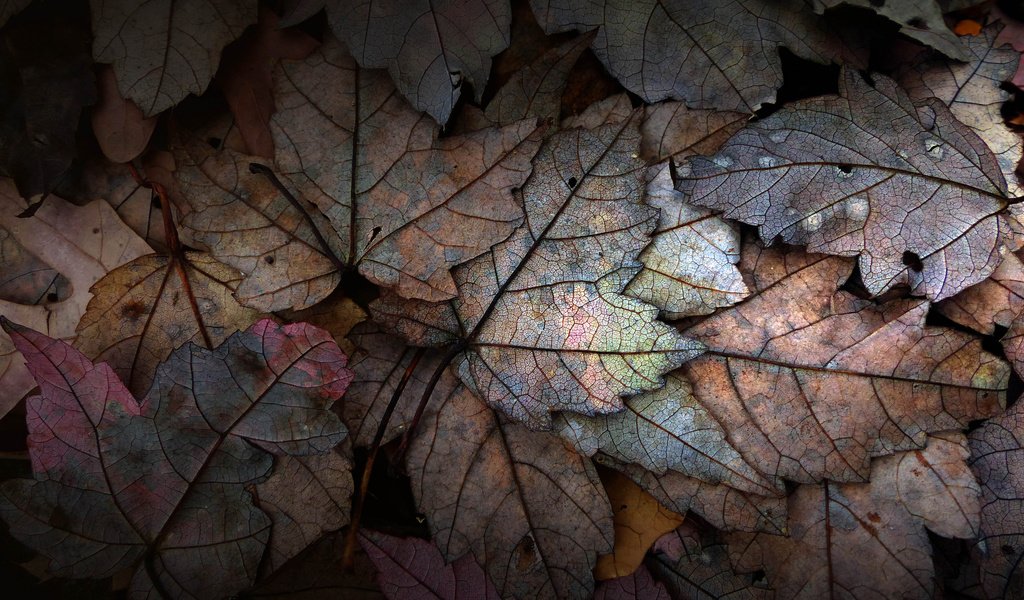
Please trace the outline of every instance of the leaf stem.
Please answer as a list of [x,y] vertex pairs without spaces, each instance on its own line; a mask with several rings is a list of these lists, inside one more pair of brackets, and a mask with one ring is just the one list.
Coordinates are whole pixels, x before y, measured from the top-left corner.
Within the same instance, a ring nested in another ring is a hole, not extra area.
[[412,357],[395,389],[378,426],[374,439],[368,453],[367,460],[362,472],[359,489],[354,500],[351,520],[347,534],[342,559],[343,569],[350,570],[354,567],[354,557],[358,531],[374,464],[387,429],[388,424],[409,380],[415,371],[421,359],[427,348],[418,348]]

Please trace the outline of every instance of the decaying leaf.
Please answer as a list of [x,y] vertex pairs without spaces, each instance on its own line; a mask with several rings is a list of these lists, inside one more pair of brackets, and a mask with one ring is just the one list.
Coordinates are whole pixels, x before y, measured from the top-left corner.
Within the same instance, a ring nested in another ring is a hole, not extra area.
[[548,139],[535,160],[533,174],[522,189],[527,221],[507,240],[480,257],[452,270],[460,295],[444,305],[407,301],[387,292],[370,306],[376,319],[390,324],[415,345],[457,344],[456,369],[463,382],[489,403],[535,428],[551,428],[550,412],[560,410],[591,414],[621,411],[623,397],[662,386],[661,375],[701,352],[701,347],[656,320],[657,309],[620,293],[641,266],[636,259],[654,228],[657,211],[641,204],[644,164],[638,159],[639,111],[624,122],[560,132]]
[[737,574],[729,567],[728,548],[715,533],[698,530],[691,522],[686,522],[676,530],[666,534],[656,542],[653,553],[646,563],[668,590],[672,598],[702,598],[750,600],[768,599],[774,596],[764,585],[763,579],[749,574]]
[[440,127],[399,97],[385,72],[360,69],[337,41],[330,41],[304,62],[284,61],[275,74],[275,95],[279,110],[272,120],[278,169],[295,185],[299,195],[315,204],[331,222],[334,237],[339,238],[339,259],[379,285],[396,289],[400,295],[439,302],[456,296],[456,288],[448,269],[487,251],[494,244],[505,239],[522,221],[522,210],[511,191],[523,184],[532,169],[530,162],[539,147],[542,133],[534,119],[519,121],[506,127],[439,139]]
[[[40,330],[55,338],[69,340],[75,336],[75,329],[91,297],[89,290],[94,283],[119,265],[151,251],[147,245],[124,224],[105,201],[98,200],[79,208],[53,196],[49,197],[30,219],[17,217],[29,204],[19,197],[11,180],[0,180],[0,228],[24,250],[66,277],[69,285],[66,295],[59,290],[49,292],[37,302],[13,302],[0,299],[0,314],[27,326]],[[0,415],[5,414],[36,385],[6,333],[0,332]]]
[[937,306],[941,313],[956,322],[986,335],[993,335],[998,327],[1009,327],[1024,310],[1024,264],[1016,254],[1007,254],[1002,262],[989,278],[941,302]]
[[682,169],[678,188],[694,203],[723,212],[724,216],[758,226],[765,243],[779,236],[784,242],[808,245],[809,251],[859,257],[860,273],[868,290],[875,295],[905,282],[913,292],[938,301],[990,276],[1001,260],[1008,227],[1000,213],[1007,205],[1007,188],[996,159],[978,135],[957,120],[941,100],[931,99],[915,105],[892,80],[876,74],[871,85],[857,72],[847,68],[841,76],[840,96],[822,96],[795,102],[735,134],[714,156],[693,158]]
[[1001,113],[1001,106],[1012,97],[1010,93],[1002,89],[1002,84],[1011,79],[1016,69],[1020,54],[997,40],[1003,25],[997,24],[986,27],[979,35],[964,37],[957,45],[966,51],[965,62],[952,62],[933,57],[929,60],[917,60],[904,66],[896,79],[914,102],[922,102],[931,97],[939,98],[948,106],[955,117],[976,132],[996,156],[1011,196],[1021,196],[1023,191],[1015,173],[1024,148],[1020,135],[1007,128]]
[[256,321],[261,313],[240,305],[233,295],[241,277],[235,270],[203,253],[183,252],[178,255],[149,254],[111,271],[92,287],[93,296],[77,327],[78,336],[73,345],[92,360],[106,362],[135,397],[142,397],[149,389],[158,366],[177,348],[189,342],[208,348],[219,346],[228,337]]
[[153,116],[178,103],[190,93],[198,95],[204,92],[215,73],[223,47],[240,36],[245,28],[257,20],[257,5],[243,0],[157,0],[141,3],[134,0],[97,0],[92,3],[93,56],[96,61],[113,65],[121,95],[134,101],[146,116]]
[[254,505],[246,487],[270,475],[274,456],[302,456],[326,453],[343,439],[346,429],[328,408],[342,395],[351,377],[345,358],[326,332],[303,324],[279,326],[265,319],[211,351],[189,344],[177,349],[158,370],[153,386],[142,402],[135,399],[104,362],[96,366],[67,344],[5,320],[3,325],[24,357],[43,393],[28,402],[29,445],[35,480],[11,479],[0,486],[0,513],[17,539],[50,559],[53,574],[74,577],[105,577],[126,569],[134,571],[129,595],[180,598],[230,595],[252,584],[270,535],[271,519]]
[[34,305],[66,300],[71,294],[71,283],[66,277],[29,251],[8,231],[0,225],[0,262],[3,266],[3,271],[0,275],[0,300],[18,304]]
[[667,509],[623,474],[611,470],[600,471],[601,479],[612,507],[615,531],[613,553],[599,556],[594,572],[595,578],[599,581],[625,577],[643,569],[642,562],[648,550],[660,536],[675,529],[683,523],[683,517]]
[[430,542],[415,538],[399,538],[371,531],[362,533],[358,539],[378,570],[378,582],[383,593],[391,600],[400,600],[406,598],[435,598],[441,600],[463,600],[467,599],[498,600],[500,596],[479,565],[468,555],[448,564]]
[[594,600],[670,600],[671,596],[660,582],[654,580],[649,571],[642,565],[630,575],[600,582],[595,593]]
[[1018,598],[1024,591],[1024,571],[1021,567],[1024,552],[1024,461],[1024,403],[1019,402],[1002,414],[969,434],[970,467],[978,479],[981,490],[981,507],[980,538],[975,546],[981,567],[980,579],[986,598]]
[[598,554],[612,551],[612,512],[593,465],[554,435],[530,430],[518,424],[506,422],[455,380],[437,391],[431,407],[410,447],[407,463],[417,507],[426,515],[434,540],[448,562],[464,555],[477,557],[503,598],[589,598],[593,591],[592,573]]
[[945,537],[972,538],[978,533],[979,487],[966,463],[968,453],[966,440],[961,433],[946,433],[930,437],[926,448],[879,459],[873,462],[870,484],[825,484],[800,486],[789,498],[789,537],[761,534],[734,533],[727,536],[731,557],[738,570],[749,572],[764,568],[769,583],[779,597],[792,599],[834,597],[863,598],[933,598],[934,576],[930,544],[925,528]]
[[359,0],[351,3],[338,0],[327,0],[329,22],[337,36],[346,43],[362,68],[387,68],[399,91],[419,111],[425,111],[444,126],[465,85],[471,86],[479,103],[489,75],[491,57],[508,47],[511,11],[508,0]]
[[671,99],[685,100],[692,107],[753,112],[764,103],[774,101],[776,91],[782,84],[782,70],[777,48],[783,45],[801,57],[823,63],[838,59],[845,54],[836,37],[829,34],[821,19],[798,0],[769,1],[763,0],[723,0],[712,2],[608,0],[581,3],[570,0],[530,0],[539,22],[548,33],[577,29],[586,31],[599,28],[592,47],[599,59],[625,88],[649,102]]
[[156,125],[157,118],[146,118],[136,104],[132,101],[121,97],[113,70],[107,66],[100,70],[99,79],[99,100],[92,112],[92,123],[93,131],[104,155],[110,160],[117,163],[127,163],[139,156],[145,149]]
[[946,26],[941,8],[936,0],[902,0],[886,2],[883,0],[813,0],[815,7],[819,12],[842,5],[854,6],[871,10],[899,25],[901,33],[941,52],[948,57],[959,61],[968,60],[968,53],[960,43],[960,39]]
[[914,298],[877,305],[837,289],[849,276],[853,267],[851,259],[807,254],[797,250],[765,249],[751,242],[745,250],[743,266],[754,274],[755,296],[738,306],[710,317],[685,331],[686,335],[707,344],[707,354],[683,366],[682,372],[694,386],[694,396],[724,427],[729,442],[762,473],[801,482],[867,480],[870,458],[922,447],[927,433],[965,427],[970,421],[997,414],[1004,403],[1010,368],[1004,361],[982,350],[980,339],[949,329],[924,325],[929,303]]

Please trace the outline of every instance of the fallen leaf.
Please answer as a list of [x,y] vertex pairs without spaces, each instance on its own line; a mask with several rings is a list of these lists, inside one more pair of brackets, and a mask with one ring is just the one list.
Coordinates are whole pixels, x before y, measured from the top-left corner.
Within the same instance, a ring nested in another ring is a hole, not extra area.
[[1024,264],[1016,254],[1007,254],[1002,262],[989,278],[937,304],[939,312],[958,323],[986,335],[994,335],[997,327],[1009,327],[1024,310]]
[[557,120],[560,112],[562,94],[571,70],[583,52],[590,44],[595,34],[591,33],[578,36],[560,45],[550,49],[530,64],[513,74],[486,106],[485,117],[490,123],[501,126],[510,124],[520,119],[531,117],[543,119]]
[[979,488],[966,463],[968,454],[966,440],[961,433],[947,433],[930,437],[926,448],[879,459],[873,463],[870,484],[825,484],[800,486],[789,498],[789,537],[760,534],[734,533],[726,535],[732,560],[737,570],[749,572],[764,568],[770,584],[779,597],[798,599],[842,596],[853,598],[933,598],[934,579],[932,548],[925,528],[944,537],[971,538],[978,534]]
[[4,28],[0,35],[0,131],[0,174],[14,179],[20,196],[27,198],[52,192],[65,176],[77,154],[76,135],[83,108],[96,102],[96,83],[89,55],[89,33],[79,25],[86,5],[49,0],[37,2],[18,16],[13,26]]
[[351,3],[327,0],[328,19],[335,34],[346,43],[359,65],[365,68],[386,68],[403,96],[419,111],[427,112],[443,127],[467,83],[471,86],[479,104],[489,75],[492,57],[508,47],[511,10],[507,0],[363,0]]
[[245,28],[257,20],[257,5],[243,0],[162,0],[140,3],[135,0],[99,0],[91,3],[92,14],[93,56],[97,62],[112,64],[122,96],[134,101],[146,116],[153,116],[177,104],[190,93],[198,95],[203,93],[214,76],[223,48],[242,34]]
[[713,153],[748,122],[751,115],[741,112],[691,109],[681,102],[666,102],[646,107],[646,114],[641,129],[641,155],[652,162],[660,162],[672,158],[678,163],[691,156]]
[[550,429],[550,411],[571,411],[591,415],[622,410],[622,397],[662,386],[661,375],[700,353],[702,348],[656,320],[657,309],[620,293],[640,268],[637,258],[655,225],[657,211],[641,204],[644,164],[638,157],[639,119],[638,111],[626,122],[560,132],[548,139],[535,160],[534,171],[522,190],[526,211],[526,223],[488,253],[453,270],[460,296],[444,305],[410,301],[386,292],[370,306],[372,314],[418,346],[457,343],[454,367],[465,384],[487,402],[533,428]]
[[[298,311],[281,311],[277,314],[287,322],[306,322],[326,330],[330,333],[343,351],[350,356],[356,351],[356,347],[348,338],[349,334],[356,325],[368,318],[367,313],[352,299],[341,293],[335,293],[314,306]],[[351,397],[352,391],[351,385],[346,397]],[[354,369],[354,359],[349,365]]]
[[123,98],[118,91],[115,75],[111,67],[100,68],[99,81],[99,100],[92,112],[92,123],[93,131],[104,155],[114,163],[128,163],[137,157],[146,149],[157,122],[156,118],[146,118],[134,102]]
[[947,57],[957,60],[967,60],[968,56],[955,33],[946,26],[940,6],[935,0],[902,0],[895,2],[888,2],[876,0],[814,0],[815,9],[819,12],[843,5],[858,7],[872,11],[898,25],[901,33],[941,52]]
[[415,538],[399,538],[371,531],[361,532],[358,539],[378,570],[378,582],[384,595],[393,600],[403,600],[409,598],[436,598],[442,600],[459,600],[469,598],[488,600],[498,600],[499,595],[480,567],[467,555],[448,565],[430,542]]
[[158,367],[177,348],[189,342],[208,348],[216,347],[237,331],[243,330],[256,321],[260,312],[240,306],[233,294],[241,278],[240,274],[204,253],[181,252],[164,255],[150,254],[138,258],[108,273],[92,287],[93,296],[79,322],[74,346],[94,362],[106,362],[134,396],[141,397],[148,391]]
[[1006,185],[993,154],[975,133],[955,119],[946,106],[935,98],[914,106],[892,80],[875,74],[872,86],[858,73],[848,69],[841,75],[840,96],[817,97],[795,102],[738,132],[716,155],[690,159],[680,170],[678,187],[692,202],[722,212],[723,216],[759,226],[761,238],[767,243],[778,236],[787,243],[806,244],[809,251],[859,257],[860,274],[868,290],[876,295],[905,282],[913,293],[938,301],[986,278],[998,266],[1008,227],[1000,213],[1007,206]]
[[337,41],[330,41],[304,62],[283,61],[275,76],[275,95],[280,109],[272,120],[279,170],[295,185],[299,194],[316,205],[328,217],[339,240],[339,259],[378,285],[395,288],[401,296],[437,301],[453,298],[457,290],[448,270],[487,251],[493,244],[505,239],[522,221],[521,207],[511,191],[522,185],[532,170],[530,162],[540,145],[542,132],[535,120],[523,120],[506,127],[439,139],[440,127],[400,99],[384,71],[361,70]]
[[600,582],[593,600],[670,600],[671,596],[660,582],[654,580],[649,571],[642,565],[631,574],[626,576]]
[[282,455],[275,457],[274,472],[267,480],[255,485],[254,504],[271,518],[272,527],[267,549],[261,568],[267,574],[279,569],[290,559],[328,533],[349,524],[353,489],[351,450],[346,442],[333,450],[321,455],[302,456]]
[[974,130],[996,156],[1011,196],[1019,196],[1024,193],[1015,171],[1021,160],[1024,146],[1019,135],[1005,126],[1001,111],[1002,106],[1012,95],[1001,87],[1004,82],[1010,80],[1017,67],[1020,54],[998,40],[1003,25],[995,24],[987,27],[978,35],[964,39],[959,43],[965,51],[964,62],[951,63],[938,57],[920,57],[911,64],[905,64],[895,78],[914,102],[922,102],[931,97],[940,98],[958,120]]
[[[67,340],[74,338],[76,327],[91,297],[89,290],[94,283],[119,265],[151,251],[145,243],[120,221],[113,209],[103,201],[95,201],[83,207],[76,207],[56,197],[49,197],[30,219],[17,217],[29,204],[19,197],[11,180],[0,180],[0,227],[23,249],[68,278],[70,295],[65,297],[58,292],[52,301],[49,293],[38,303],[20,303],[0,300],[0,315],[45,332],[51,337]],[[35,385],[7,334],[0,331],[0,415],[7,414]]]
[[246,31],[238,41],[226,48],[217,75],[217,80],[234,117],[249,154],[270,158],[274,157],[274,143],[270,127],[270,120],[275,111],[272,74],[274,64],[279,59],[303,59],[315,50],[318,41],[300,30],[281,28],[276,15],[268,8],[260,7],[259,18],[255,27]]
[[16,304],[35,305],[66,300],[71,294],[71,283],[66,277],[29,251],[8,231],[0,225],[0,264],[4,264],[4,270],[0,277],[0,300]]
[[707,345],[707,354],[683,366],[682,372],[693,385],[695,397],[725,429],[729,442],[761,473],[807,483],[822,481],[867,481],[871,458],[922,447],[927,433],[966,427],[970,421],[995,415],[1004,404],[1009,374],[1008,364],[983,350],[980,339],[954,330],[925,325],[929,303],[915,299],[894,301],[878,305],[837,289],[852,273],[852,260],[835,257],[809,255],[797,250],[764,249],[749,243],[744,255],[745,269],[760,275],[753,283],[757,293],[741,305],[710,317],[685,331],[686,335]]
[[105,577],[126,569],[135,571],[128,594],[138,596],[189,597],[230,595],[252,584],[272,526],[269,518],[255,506],[245,488],[270,474],[273,454],[300,456],[326,453],[346,436],[344,427],[328,408],[343,393],[351,377],[345,358],[326,332],[299,323],[281,327],[265,319],[211,351],[191,344],[179,348],[158,370],[153,386],[142,402],[137,402],[104,362],[96,366],[67,344],[3,319],[3,325],[25,358],[42,391],[28,402],[29,444],[35,480],[13,479],[0,485],[0,512],[16,539],[51,559],[50,572],[64,577]]
[[1024,457],[1022,442],[1024,438],[1024,403],[1019,402],[1012,407],[969,434],[970,460],[971,469],[977,478],[981,489],[981,514],[979,539],[974,545],[974,551],[980,558],[982,590],[987,598],[1018,598],[1024,591],[1024,571],[1020,569],[1024,548],[1024,482],[1022,464]]
[[625,88],[651,103],[667,99],[681,99],[694,108],[711,108],[752,113],[763,104],[775,101],[775,93],[782,83],[782,68],[776,48],[785,46],[802,58],[827,63],[844,57],[846,53],[818,16],[807,10],[802,2],[795,0],[778,1],[748,0],[744,2],[720,1],[705,3],[610,0],[579,4],[569,0],[530,0],[539,24],[550,34],[563,31],[599,29],[593,44],[594,53]]
[[446,561],[462,556],[477,557],[503,597],[526,598],[589,598],[593,592],[592,573],[598,554],[612,551],[612,512],[593,465],[552,434],[531,431],[518,424],[506,422],[456,380],[439,390],[408,451],[407,466],[417,506],[426,516],[433,537]]
[[768,599],[773,597],[772,592],[764,587],[763,579],[749,574],[736,574],[729,565],[728,548],[716,533],[710,532],[701,532],[689,521],[676,530],[663,536],[655,543],[651,557],[647,562],[651,570],[665,586],[672,598],[734,598],[743,600]]
[[595,578],[601,581],[630,576],[642,568],[644,556],[657,539],[666,533],[674,530],[682,524],[683,517],[665,508],[627,477],[615,471],[607,470],[599,473],[612,508],[615,528],[613,553],[599,556],[594,572]]

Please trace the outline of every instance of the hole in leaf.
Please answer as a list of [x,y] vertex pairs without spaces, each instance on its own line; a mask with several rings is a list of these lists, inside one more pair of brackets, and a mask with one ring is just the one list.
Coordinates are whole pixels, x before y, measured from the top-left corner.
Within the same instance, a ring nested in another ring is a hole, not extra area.
[[920,17],[915,17],[907,21],[907,24],[912,27],[924,30],[929,30],[929,28],[925,21]]
[[264,257],[264,262],[272,266],[275,262],[275,258],[269,255]]
[[1015,553],[1015,547],[1008,545],[1004,545],[1000,548],[1002,553],[1007,556],[1013,556]]
[[853,167],[852,165],[848,164],[841,164],[837,166],[838,169],[845,174],[849,174],[852,173]]
[[908,250],[903,252],[902,260],[903,264],[909,267],[914,272],[923,272],[923,264],[920,257],[915,253]]
[[576,186],[578,182],[576,178],[574,177],[570,177],[567,182],[567,183],[570,188],[570,189],[574,189]]
[[158,195],[154,194],[151,198],[151,206],[158,209],[162,208],[160,198]]
[[50,292],[47,296],[47,301],[50,302],[54,302],[58,301],[59,297],[57,293],[53,292]]
[[751,573],[751,578],[752,582],[757,583],[764,582],[766,579],[766,574],[763,569],[759,569]]
[[222,142],[221,138],[215,137],[211,137],[207,139],[207,143],[213,148],[220,149]]

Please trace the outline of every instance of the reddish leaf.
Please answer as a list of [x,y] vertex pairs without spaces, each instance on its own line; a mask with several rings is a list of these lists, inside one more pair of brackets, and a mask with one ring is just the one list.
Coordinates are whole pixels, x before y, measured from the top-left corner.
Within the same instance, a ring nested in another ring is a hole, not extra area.
[[460,600],[472,599],[495,600],[501,598],[483,571],[469,555],[465,556],[448,565],[431,542],[415,538],[398,538],[370,531],[360,533],[359,541],[379,571],[378,581],[384,594],[392,600],[417,600],[421,599]]
[[92,113],[92,128],[101,149],[108,159],[116,163],[127,163],[139,156],[146,148],[157,122],[156,118],[146,118],[136,104],[120,95],[113,71],[109,68],[104,68],[100,71],[99,82],[99,100]]
[[179,597],[229,595],[251,584],[269,538],[271,522],[254,504],[245,489],[271,472],[272,454],[302,456],[327,452],[345,436],[345,429],[328,408],[343,393],[351,377],[342,354],[326,332],[301,324],[280,327],[265,319],[211,351],[189,344],[177,350],[158,370],[152,390],[140,404],[105,364],[95,366],[69,345],[4,320],[3,324],[24,356],[43,393],[28,401],[29,443],[35,480],[11,480],[0,486],[0,512],[16,538],[49,558],[54,574],[75,577],[105,577],[126,569],[134,570],[131,594]]

